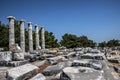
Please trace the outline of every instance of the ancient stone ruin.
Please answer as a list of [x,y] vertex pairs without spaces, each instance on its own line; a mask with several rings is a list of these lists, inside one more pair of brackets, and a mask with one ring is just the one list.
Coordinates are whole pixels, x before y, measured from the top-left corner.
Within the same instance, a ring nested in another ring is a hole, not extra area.
[[[29,51],[27,52],[25,52],[25,30],[24,32],[25,24],[25,20],[23,19],[20,20],[20,47],[16,42],[15,44],[14,24],[15,17],[11,16],[6,17],[9,21],[9,51],[4,51],[4,49],[2,48],[0,48],[0,80],[120,80],[120,77],[117,75],[115,74],[120,74],[120,53],[116,51],[111,51],[111,49],[99,49],[98,47],[94,48],[87,47],[85,48],[82,47],[78,48],[72,48],[68,49],[65,47],[61,47],[57,50],[46,49],[45,46],[45,38],[44,31],[45,33],[44,26],[41,26],[40,30],[39,31],[39,27],[36,23],[35,26],[35,51],[33,48],[33,36],[32,34],[33,26],[32,22],[28,22],[28,35]],[[39,43],[39,34],[41,37],[41,46]]]

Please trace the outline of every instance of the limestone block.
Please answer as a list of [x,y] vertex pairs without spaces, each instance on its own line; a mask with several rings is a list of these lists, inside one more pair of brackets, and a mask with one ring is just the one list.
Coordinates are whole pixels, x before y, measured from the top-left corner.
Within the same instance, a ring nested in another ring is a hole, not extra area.
[[23,60],[24,58],[24,54],[22,53],[13,53],[13,60]]
[[51,76],[60,72],[60,70],[61,72],[64,67],[64,65],[61,65],[57,64],[59,65],[48,66],[43,72],[44,75],[47,76]]
[[10,50],[14,53],[22,52],[22,48],[21,50],[20,46],[17,45],[19,44],[14,44],[10,46]]
[[3,51],[5,52],[0,52],[0,61],[11,61],[12,59],[12,52],[10,51]]
[[9,64],[5,66],[15,67],[23,65],[29,62],[29,60],[22,60],[18,61],[12,61],[8,63]]
[[38,73],[38,69],[40,69],[38,67],[31,64],[26,64],[24,65],[10,69],[11,70],[7,70],[6,75],[6,79],[9,80],[26,80],[34,75]]
[[46,80],[45,76],[42,74],[40,73],[38,74],[29,80]]

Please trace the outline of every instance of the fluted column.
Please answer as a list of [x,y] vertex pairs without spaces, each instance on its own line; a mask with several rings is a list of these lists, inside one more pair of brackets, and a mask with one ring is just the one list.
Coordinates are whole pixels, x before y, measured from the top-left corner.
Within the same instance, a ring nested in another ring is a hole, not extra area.
[[32,30],[32,22],[28,22],[28,31],[29,37],[28,35],[29,39],[29,51],[33,51],[33,43]]
[[15,17],[11,16],[8,16],[7,18],[9,21],[9,49],[10,51],[10,47],[15,44],[15,40],[14,35],[15,37],[14,30],[14,23]]
[[22,50],[22,52],[25,52],[25,35],[24,32],[25,34],[24,29],[24,24],[25,22],[22,18],[20,21],[20,46]]
[[45,41],[44,30],[44,26],[42,26],[41,29],[41,48],[44,49],[45,49]]
[[35,36],[36,46],[36,50],[40,49],[39,42],[39,29],[37,23],[35,26]]

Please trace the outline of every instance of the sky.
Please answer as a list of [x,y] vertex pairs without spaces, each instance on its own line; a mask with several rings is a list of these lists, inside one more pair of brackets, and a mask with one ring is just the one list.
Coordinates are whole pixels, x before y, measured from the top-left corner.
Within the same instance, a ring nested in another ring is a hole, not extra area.
[[120,0],[0,0],[0,19],[2,22],[3,23],[8,24],[7,16],[13,16],[17,19],[16,20],[24,19],[25,21],[25,27],[28,28],[27,22],[32,22],[33,24],[33,31],[34,29],[35,24],[39,24],[39,28],[43,25],[47,31],[52,32],[53,32],[56,38],[60,41],[65,33],[73,34],[79,36],[85,35],[86,36],[90,39],[91,39],[97,42],[107,41],[113,39],[119,39],[120,41]]

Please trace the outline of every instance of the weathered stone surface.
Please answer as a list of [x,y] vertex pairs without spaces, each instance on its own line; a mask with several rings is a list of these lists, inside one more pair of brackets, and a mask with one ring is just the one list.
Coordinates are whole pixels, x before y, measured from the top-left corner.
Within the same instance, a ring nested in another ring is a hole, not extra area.
[[103,77],[102,72],[95,70],[91,68],[81,67],[67,67],[65,68],[64,68],[60,76],[60,80],[104,80],[104,75]]
[[36,74],[38,69],[40,69],[38,67],[30,64],[27,64],[17,67],[11,69],[6,72],[6,76],[7,80],[25,80],[29,78],[35,74]]
[[12,52],[10,51],[3,51],[5,52],[0,52],[0,61],[11,61],[12,59]]
[[42,74],[40,73],[38,74],[29,80],[46,80],[45,76]]
[[108,61],[115,63],[120,63],[120,58],[112,57],[107,57]]
[[33,43],[32,30],[32,22],[28,22],[28,32],[29,36],[28,34],[29,42],[29,51],[33,51]]
[[0,66],[7,66],[10,61],[12,61],[12,52],[10,51],[3,51],[5,52],[0,52]]
[[44,27],[42,25],[41,30],[41,48],[44,49],[45,49],[45,40],[44,31]]
[[11,45],[10,49],[12,52],[12,59],[15,60],[23,60],[24,58],[24,54],[21,52],[23,52],[22,49],[17,45],[19,44],[15,44]]
[[37,23],[35,26],[35,36],[36,46],[36,50],[42,49],[41,48],[39,44],[39,31]]
[[22,60],[24,60],[24,54],[22,53],[13,53],[13,60],[17,61]]
[[23,60],[19,61],[13,61],[9,62],[6,66],[15,67],[23,65],[29,62],[29,60]]
[[11,44],[10,50],[14,53],[18,53],[23,51],[21,49],[20,46],[17,45],[19,44],[14,44],[12,46]]
[[97,70],[101,70],[102,69],[102,65],[99,61],[93,60],[88,60],[84,59],[82,60],[74,60],[72,64],[73,67],[82,66],[82,67],[86,67],[93,68]]
[[14,45],[15,44],[15,40],[14,35],[15,37],[14,30],[14,23],[15,17],[11,16],[8,16],[7,18],[9,21],[9,49],[11,52],[11,45]]
[[103,56],[102,52],[101,54],[99,54],[87,53],[85,54],[83,54],[78,57],[81,59],[90,59],[103,60],[104,59]]
[[0,67],[0,80],[6,80],[6,71],[12,68],[10,67]]
[[[72,63],[71,63],[71,61],[64,61],[64,62],[61,62],[56,65],[49,66],[43,71],[43,73],[45,76],[50,76],[55,74],[57,74],[62,71],[63,68],[65,68],[65,67],[70,67]],[[54,80],[54,79],[50,79],[50,80]],[[55,80],[56,80],[56,79]]]
[[22,18],[20,21],[20,46],[22,50],[22,52],[25,52],[25,35],[24,32],[25,34],[24,29],[24,24],[25,22]]
[[38,67],[46,63],[46,60],[42,60],[44,61],[36,61],[32,63],[30,63]]

